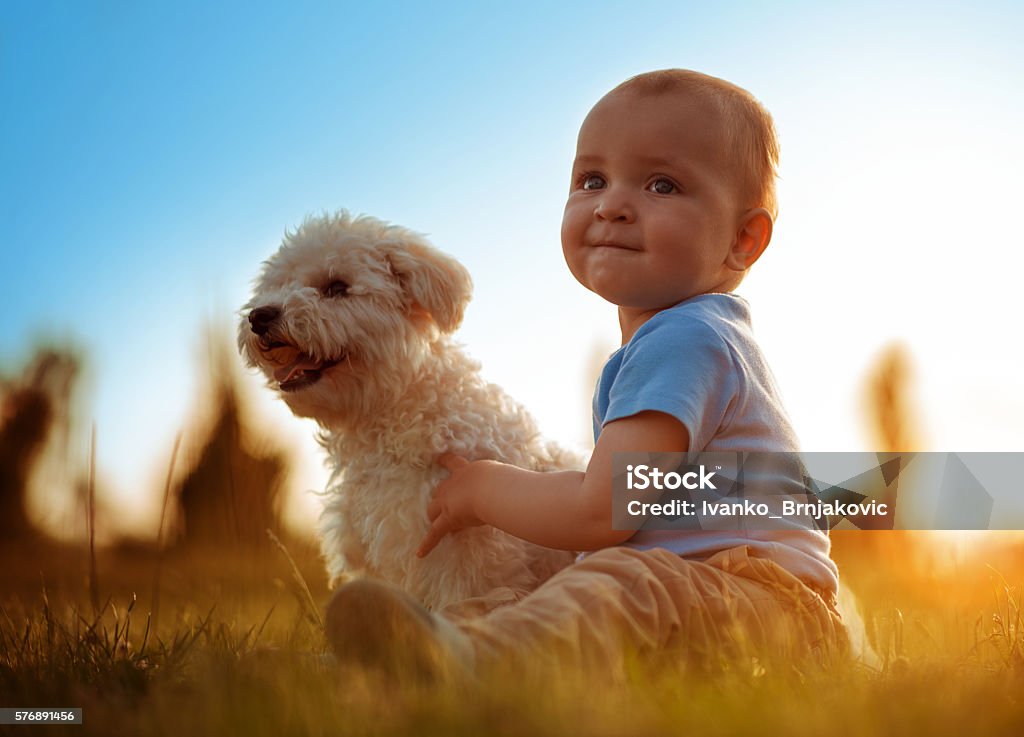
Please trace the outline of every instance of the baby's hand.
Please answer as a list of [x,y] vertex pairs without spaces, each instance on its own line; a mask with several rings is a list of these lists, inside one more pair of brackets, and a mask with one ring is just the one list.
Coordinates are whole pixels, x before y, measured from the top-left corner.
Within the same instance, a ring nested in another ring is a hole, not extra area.
[[421,558],[425,556],[448,534],[469,527],[483,524],[474,511],[473,502],[474,491],[480,484],[480,473],[488,463],[487,461],[470,462],[463,458],[452,454],[443,454],[437,462],[450,472],[449,477],[441,481],[437,487],[427,510],[432,526],[419,545],[416,555]]

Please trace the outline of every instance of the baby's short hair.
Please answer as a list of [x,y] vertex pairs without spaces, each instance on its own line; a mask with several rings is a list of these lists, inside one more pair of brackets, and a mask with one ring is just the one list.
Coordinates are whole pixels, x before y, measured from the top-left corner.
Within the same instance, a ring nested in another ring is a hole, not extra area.
[[680,93],[696,95],[715,106],[725,121],[732,167],[739,175],[738,182],[742,196],[748,206],[765,208],[775,218],[779,214],[775,183],[779,158],[779,144],[772,116],[757,99],[746,90],[725,80],[690,70],[678,69],[666,69],[637,75],[618,85],[610,94],[627,91],[647,95]]

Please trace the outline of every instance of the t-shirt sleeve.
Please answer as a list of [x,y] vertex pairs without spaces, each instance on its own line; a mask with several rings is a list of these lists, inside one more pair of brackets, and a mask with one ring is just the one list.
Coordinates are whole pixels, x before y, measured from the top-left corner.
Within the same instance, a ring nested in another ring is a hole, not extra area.
[[711,326],[700,320],[660,320],[656,317],[644,325],[624,351],[622,361],[609,392],[609,403],[603,424],[645,411],[660,411],[675,417],[686,427],[690,437],[690,451],[701,452],[725,423],[730,404],[736,395],[738,382],[730,350],[722,337]]

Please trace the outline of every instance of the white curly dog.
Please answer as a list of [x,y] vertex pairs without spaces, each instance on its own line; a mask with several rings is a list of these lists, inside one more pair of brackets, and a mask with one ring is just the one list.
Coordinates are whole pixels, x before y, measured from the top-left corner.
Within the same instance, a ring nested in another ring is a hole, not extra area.
[[519,597],[572,561],[572,554],[533,545],[490,526],[468,528],[448,537],[428,557],[418,560],[414,551],[429,527],[426,509],[435,486],[446,473],[435,461],[443,451],[474,459],[493,459],[536,470],[580,468],[579,458],[543,440],[528,413],[496,386],[480,379],[479,366],[449,337],[461,321],[473,285],[460,263],[434,249],[418,233],[365,216],[353,217],[343,212],[307,219],[264,265],[250,301],[242,310],[238,344],[249,365],[259,368],[295,414],[316,419],[322,428],[320,440],[334,466],[320,523],[321,546],[333,584],[351,574],[366,573],[396,584],[434,610],[500,590]]

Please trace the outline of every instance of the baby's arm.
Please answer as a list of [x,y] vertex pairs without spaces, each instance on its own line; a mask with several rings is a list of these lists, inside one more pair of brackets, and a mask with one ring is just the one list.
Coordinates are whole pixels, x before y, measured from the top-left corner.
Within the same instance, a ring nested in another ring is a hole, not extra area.
[[569,550],[594,550],[624,542],[636,532],[612,530],[612,454],[616,452],[642,451],[653,452],[686,452],[689,444],[688,431],[679,420],[663,412],[645,411],[606,424],[603,428],[586,472],[536,472],[493,461],[469,462],[456,456],[442,456],[441,462],[452,474],[438,486],[428,511],[433,526],[421,543],[417,555],[423,558],[448,534],[470,526],[489,524],[528,541],[551,548]]

